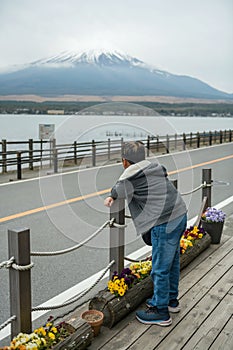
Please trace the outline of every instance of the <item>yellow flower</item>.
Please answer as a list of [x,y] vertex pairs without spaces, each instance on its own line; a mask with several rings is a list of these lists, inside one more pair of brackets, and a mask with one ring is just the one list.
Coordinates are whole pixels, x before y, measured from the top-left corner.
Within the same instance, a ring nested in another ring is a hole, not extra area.
[[48,328],[52,326],[52,322],[51,324],[50,322],[46,324],[47,329]]
[[198,238],[202,238],[203,236],[204,235],[200,233],[199,235],[198,233]]
[[51,330],[52,332],[56,334],[57,332],[57,328],[56,327],[52,327]]
[[125,294],[125,290],[123,288],[119,288],[118,292],[120,296],[123,296]]
[[51,332],[49,332],[48,335],[50,339],[54,340],[55,339],[55,335]]

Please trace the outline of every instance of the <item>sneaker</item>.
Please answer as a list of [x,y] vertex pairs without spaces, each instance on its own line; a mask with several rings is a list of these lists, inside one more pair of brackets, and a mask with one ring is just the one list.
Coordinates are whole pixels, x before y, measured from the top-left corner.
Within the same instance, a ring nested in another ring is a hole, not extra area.
[[172,324],[172,320],[168,312],[164,312],[164,313],[158,311],[156,307],[151,307],[146,310],[147,311],[141,310],[140,310],[136,312],[136,316],[137,320],[144,324],[158,325],[161,326],[168,326]]
[[[180,312],[181,308],[180,309],[179,303],[177,299],[172,299],[174,300],[170,300],[168,307],[168,311],[172,313],[176,313]],[[146,306],[149,308],[153,308],[154,306],[153,304],[152,306],[151,300],[153,299],[147,299],[146,302]]]

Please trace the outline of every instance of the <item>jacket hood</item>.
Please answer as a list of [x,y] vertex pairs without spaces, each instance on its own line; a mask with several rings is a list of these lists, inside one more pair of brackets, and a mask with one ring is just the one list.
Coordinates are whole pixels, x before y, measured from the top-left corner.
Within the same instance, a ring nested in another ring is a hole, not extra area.
[[124,171],[121,176],[120,175],[119,181],[121,181],[132,178],[133,177],[141,176],[141,172],[142,170],[145,175],[149,175],[151,172],[155,173],[155,170],[158,176],[160,175],[163,176],[166,174],[166,170],[161,165],[157,163],[153,163],[147,160],[144,160],[137,163],[131,165],[126,169]]

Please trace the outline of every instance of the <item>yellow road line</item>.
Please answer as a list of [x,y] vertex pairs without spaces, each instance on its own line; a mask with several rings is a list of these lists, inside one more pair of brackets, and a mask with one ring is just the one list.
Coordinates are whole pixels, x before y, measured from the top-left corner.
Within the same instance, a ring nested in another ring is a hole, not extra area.
[[[8,216],[1,218],[0,219],[0,223],[12,220],[18,218],[33,214],[51,209],[62,206],[68,204],[76,202],[104,194],[109,193],[111,189],[109,189],[111,188],[107,189],[77,197],[45,206],[18,213]],[[190,170],[207,165],[227,160],[233,158],[233,155],[229,155],[224,157],[215,159],[210,161],[203,162],[198,164],[183,168],[168,172],[168,175],[170,175],[185,171]]]
[[92,193],[86,195],[73,198],[63,201],[52,204],[46,206],[40,207],[26,211],[15,214],[1,218],[0,219],[0,223],[8,221],[25,216],[33,214],[61,206],[79,201],[93,197],[97,196],[98,195],[109,193],[111,189],[110,188],[104,190]]

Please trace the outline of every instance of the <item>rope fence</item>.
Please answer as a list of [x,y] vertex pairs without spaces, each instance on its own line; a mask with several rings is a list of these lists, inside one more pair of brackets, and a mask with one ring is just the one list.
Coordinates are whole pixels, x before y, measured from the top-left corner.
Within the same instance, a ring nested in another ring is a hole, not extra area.
[[[5,268],[9,269],[11,310],[12,316],[0,326],[0,331],[11,323],[11,336],[13,337],[21,332],[30,333],[32,327],[31,312],[36,311],[44,311],[58,309],[75,303],[90,292],[100,281],[108,270],[111,277],[114,271],[121,271],[124,267],[124,261],[136,262],[139,260],[135,260],[125,257],[124,251],[125,249],[124,237],[126,225],[125,218],[132,218],[128,215],[125,215],[125,204],[124,199],[119,199],[114,202],[110,209],[110,218],[92,234],[82,242],[72,247],[58,251],[48,252],[30,252],[30,229],[14,230],[8,230],[9,240],[9,259],[0,263],[0,269]],[[31,256],[51,256],[64,254],[72,252],[76,250],[84,245],[99,234],[107,225],[110,229],[110,234],[109,263],[104,269],[100,275],[89,288],[84,290],[62,304],[43,307],[32,307],[31,302],[31,270],[34,265],[31,261]],[[191,191],[181,195],[190,194],[202,189],[202,198],[207,198],[205,205],[211,207],[211,189],[212,185],[211,174],[211,169],[202,169],[202,184]],[[151,258],[147,257],[139,261],[145,261]]]

